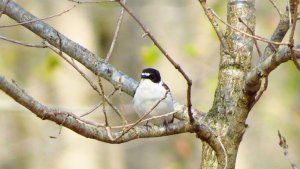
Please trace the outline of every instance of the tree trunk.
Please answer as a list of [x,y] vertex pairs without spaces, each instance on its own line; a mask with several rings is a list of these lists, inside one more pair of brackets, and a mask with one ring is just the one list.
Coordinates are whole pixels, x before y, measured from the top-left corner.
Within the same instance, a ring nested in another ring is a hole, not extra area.
[[[209,125],[216,135],[220,137],[227,153],[227,163],[225,158],[221,159],[217,159],[217,156],[207,143],[203,143],[202,150],[201,168],[203,169],[224,168],[226,164],[228,169],[233,169],[235,166],[238,149],[247,125],[245,123],[246,119],[251,108],[254,94],[245,93],[244,89],[245,77],[251,66],[251,60],[254,42],[251,37],[246,36],[242,33],[227,27],[225,38],[229,47],[228,52],[225,53],[221,46],[221,56],[219,70],[219,79],[215,95],[215,99],[212,108],[205,119],[206,123]],[[255,0],[228,0],[227,23],[242,31],[250,34],[254,32],[255,26]]]

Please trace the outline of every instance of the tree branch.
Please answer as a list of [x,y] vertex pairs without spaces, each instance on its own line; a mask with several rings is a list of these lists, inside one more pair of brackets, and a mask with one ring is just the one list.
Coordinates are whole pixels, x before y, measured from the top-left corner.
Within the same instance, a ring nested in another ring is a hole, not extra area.
[[[122,24],[124,13],[124,8],[122,8],[120,12],[120,13],[117,23],[113,39],[111,43],[110,49],[109,50],[104,61],[107,62],[108,62],[111,56],[116,42],[119,34],[121,24]],[[126,0],[124,0],[124,4],[126,4]]]
[[[272,41],[277,42],[281,42],[285,36],[288,31],[290,27],[290,11],[292,12],[291,15],[294,15],[294,10],[296,7],[294,1],[298,1],[296,0],[289,0],[289,3],[287,7],[286,8],[285,13],[280,15],[280,20],[275,30],[270,39]],[[265,59],[275,53],[279,47],[279,45],[269,43],[267,47],[265,48],[263,58],[262,56],[261,61]]]
[[297,22],[298,12],[299,0],[297,0],[292,3],[295,3],[290,6],[295,6],[294,11],[290,11],[290,14],[292,18],[292,30],[291,28],[289,39],[290,45],[289,45],[291,52],[292,59],[297,69],[300,71],[300,64],[298,62],[293,50],[294,46],[294,36]]
[[6,41],[19,45],[21,45],[27,47],[42,48],[47,48],[47,46],[43,44],[32,44],[23,42],[16,40],[10,39],[3,36],[0,36],[0,39]]
[[[60,16],[70,11],[76,7],[76,5],[73,5],[73,6],[59,13],[46,17],[42,18],[38,18],[35,20],[30,20],[22,22],[16,24],[8,25],[0,26],[0,28],[6,28],[18,26],[23,25],[34,22],[39,21],[46,20],[56,17]],[[6,2],[8,3],[9,0]]]
[[[254,93],[254,92],[258,91],[260,84],[260,82],[259,82],[262,77],[267,77],[269,73],[273,70],[278,66],[283,63],[289,60],[291,60],[291,52],[289,47],[283,47],[283,48],[279,50],[276,54],[274,54],[266,59],[262,62],[260,63],[247,74],[244,88],[246,92]],[[300,58],[300,45],[294,47],[294,53],[295,57]]]
[[[4,13],[17,22],[29,22],[21,26],[26,27],[37,35],[44,39],[52,45],[76,60],[87,68],[92,72],[97,75],[99,75],[107,80],[116,87],[120,86],[119,80],[122,76],[122,84],[121,89],[126,93],[132,96],[136,87],[137,87],[137,82],[122,72],[118,70],[111,65],[103,61],[103,59],[91,52],[87,49],[77,43],[73,41],[61,34],[56,30],[52,27],[40,20],[18,5],[14,1],[10,0],[7,4]],[[6,3],[6,0],[0,0],[0,8],[4,9],[3,8]]]
[[205,14],[211,23],[219,39],[219,41],[220,41],[224,51],[227,52],[229,52],[229,48],[226,40],[224,37],[224,35],[220,29],[220,28],[217,22],[211,9],[207,6],[206,1],[207,0],[199,0],[200,3],[205,13]]

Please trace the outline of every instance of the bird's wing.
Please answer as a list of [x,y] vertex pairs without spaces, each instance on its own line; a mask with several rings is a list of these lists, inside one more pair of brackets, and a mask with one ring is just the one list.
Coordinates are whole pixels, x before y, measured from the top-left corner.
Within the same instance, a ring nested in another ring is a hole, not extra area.
[[164,83],[162,85],[168,92],[169,90],[168,95],[169,93],[172,99],[173,99],[172,95],[168,86]]

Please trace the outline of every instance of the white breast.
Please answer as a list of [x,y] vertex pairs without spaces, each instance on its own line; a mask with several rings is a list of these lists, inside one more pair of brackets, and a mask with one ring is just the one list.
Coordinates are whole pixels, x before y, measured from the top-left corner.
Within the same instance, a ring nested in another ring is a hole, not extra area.
[[[133,103],[135,111],[138,113],[139,117],[142,117],[145,113],[149,112],[154,105],[160,100],[165,97],[165,94],[167,90],[162,86],[162,82],[158,83],[154,83],[150,80],[146,79],[142,79],[136,91],[133,99]],[[146,118],[152,117],[153,116],[162,115],[174,111],[174,109],[173,100],[170,92],[169,91],[166,98],[160,102]],[[172,118],[172,116],[167,116],[169,117],[153,120],[155,121],[150,121],[156,124],[163,124],[164,121],[169,122]]]

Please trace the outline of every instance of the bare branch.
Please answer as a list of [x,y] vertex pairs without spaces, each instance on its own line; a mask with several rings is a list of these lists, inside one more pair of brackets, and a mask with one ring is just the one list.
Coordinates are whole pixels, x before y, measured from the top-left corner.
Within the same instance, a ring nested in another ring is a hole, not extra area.
[[2,15],[5,10],[5,9],[7,5],[10,0],[7,0],[5,3],[3,8],[1,8],[0,13],[0,19]]
[[102,97],[102,107],[103,109],[102,110],[104,114],[105,120],[105,126],[109,126],[107,115],[105,105],[106,101],[105,98],[105,94],[101,79],[100,75],[98,78],[98,82],[100,89]]
[[252,35],[246,32],[242,31],[235,27],[229,24],[221,18],[215,13],[212,10],[213,15],[219,20],[227,26],[234,30],[239,32],[245,35],[246,36],[247,36],[260,41],[265,42],[276,45],[289,45],[289,43],[285,43],[279,42],[271,41],[267,39],[257,35]]
[[[280,42],[282,41],[288,31],[290,27],[290,15],[294,15],[292,14],[294,13],[290,14],[290,11],[293,12],[295,7],[293,2],[298,0],[288,0],[289,3],[288,4],[284,13],[281,15],[280,20],[277,26],[270,39],[271,41]],[[267,47],[265,48],[263,58],[259,59],[262,61],[276,52],[280,45],[269,43]]]
[[[132,96],[137,85],[136,81],[123,73],[119,71],[111,65],[107,63],[104,63],[102,59],[98,56],[94,54],[87,49],[71,40],[59,33],[59,37],[57,34],[58,31],[54,29],[54,28],[43,22],[28,12],[13,1],[10,1],[7,6],[4,13],[13,19],[18,22],[22,22],[36,20],[38,21],[22,25],[27,28],[43,39],[47,40],[49,43],[62,51],[82,64],[88,69],[95,74],[99,75],[107,80],[116,87],[120,86],[119,81],[120,76],[123,78],[121,87],[122,91]],[[0,8],[4,7],[4,0],[0,0]],[[21,11],[17,13],[15,11]],[[20,12],[23,15],[19,15]],[[59,45],[61,40],[61,46]]]
[[115,2],[115,0],[101,0],[103,1],[99,0],[87,0],[83,1],[77,0],[67,0],[73,2],[80,4],[96,3],[98,3],[111,2]]
[[[246,28],[247,26],[248,31],[250,31],[252,35],[256,36],[255,35],[254,31],[252,31],[252,29],[245,23],[241,17],[237,18],[239,19],[239,23],[240,21]],[[253,37],[254,43],[255,44],[259,57],[262,57],[261,51],[260,50],[256,39],[254,38]]]
[[28,47],[41,48],[47,48],[47,46],[43,44],[32,44],[19,41],[11,39],[1,36],[0,35],[0,39],[6,41],[16,44]]
[[[259,90],[260,83],[259,82],[261,77],[265,77],[269,75],[268,74],[278,66],[283,63],[291,59],[292,59],[291,56],[290,48],[288,47],[283,47],[283,48],[279,50],[276,54],[274,54],[266,59],[262,62],[260,63],[247,74],[245,82],[245,87],[244,87],[246,92],[254,93]],[[296,50],[299,49],[300,49],[300,46],[295,46],[293,50],[294,52],[294,54],[299,60],[300,56],[300,50]]]
[[75,8],[78,5],[73,5],[73,6],[59,13],[46,17],[38,19],[37,18],[32,20],[30,20],[22,21],[16,24],[8,25],[0,26],[0,28],[7,28],[17,26],[26,24],[35,22],[49,19],[63,15],[63,14],[68,12]]
[[224,37],[224,36],[213,14],[212,9],[209,8],[206,3],[206,0],[199,0],[200,3],[207,17],[211,23],[220,41],[222,46],[223,46],[223,50],[227,51],[228,53],[229,49],[229,48],[225,38]]
[[294,4],[291,6],[295,6],[294,11],[292,12],[290,11],[289,13],[291,17],[292,14],[292,27],[291,32],[289,38],[290,45],[289,45],[291,52],[292,59],[297,69],[300,71],[300,65],[298,61],[297,60],[296,56],[295,56],[293,48],[294,48],[294,38],[295,30],[297,22],[298,12],[299,0],[293,1]]
[[[104,62],[108,62],[108,61],[110,58],[112,54],[117,38],[119,34],[121,23],[122,25],[122,22],[124,14],[124,8],[122,7],[118,20],[116,28],[112,42],[110,48],[104,61]],[[126,4],[126,0],[124,0],[123,3]]]
[[90,85],[99,95],[99,96],[103,96],[105,100],[111,108],[115,111],[122,121],[123,122],[127,123],[126,119],[125,118],[120,112],[117,107],[114,106],[104,94],[104,96],[102,95],[100,90],[98,89],[97,85],[94,84],[87,76],[84,72],[82,72],[76,64],[68,59],[68,58],[64,56],[62,52],[57,50],[57,49],[50,45],[46,43],[45,43],[49,49],[50,49],[59,55],[65,60],[80,73],[80,74]]
[[[89,111],[85,113],[84,112],[81,116],[80,114],[80,117],[83,117],[90,114],[96,110],[98,108],[103,105],[104,102],[102,102],[100,103],[93,108]],[[113,95],[114,95],[117,90],[115,89],[106,97],[109,98]]]
[[269,0],[273,6],[276,10],[280,17],[282,17],[283,14],[281,13],[277,5],[274,1],[275,0]]

